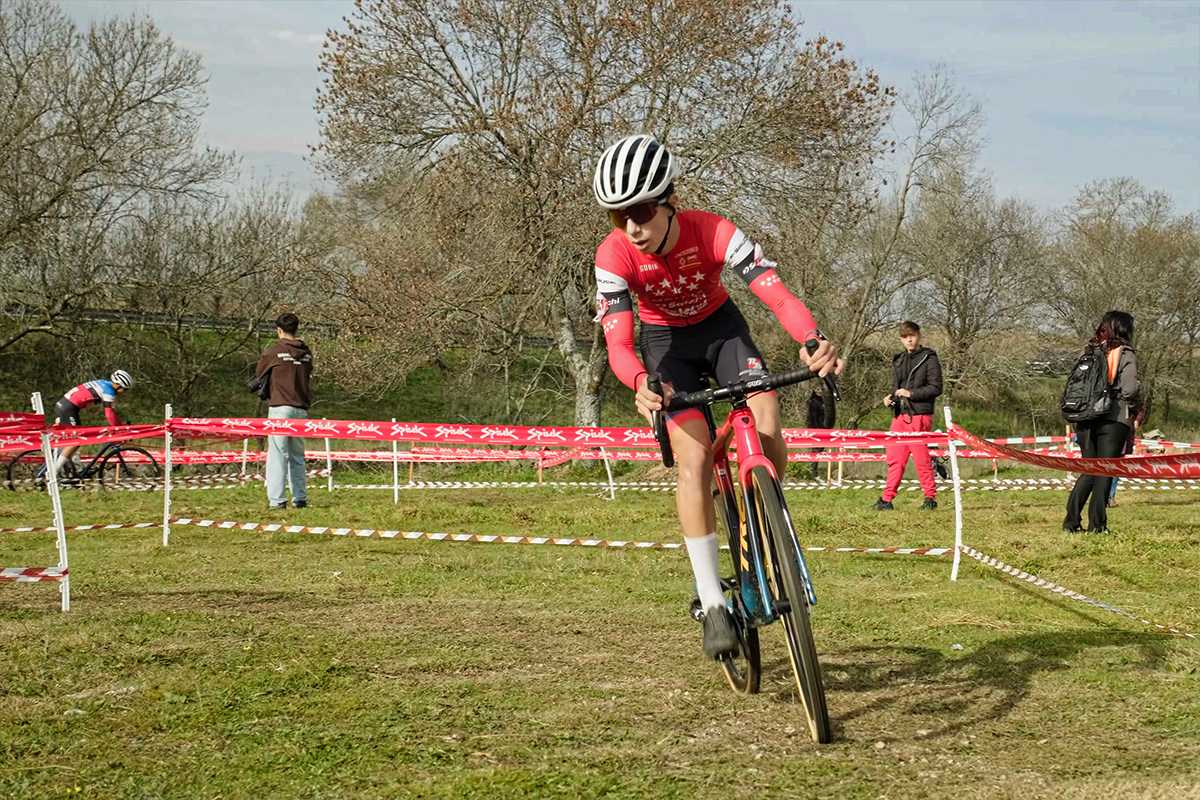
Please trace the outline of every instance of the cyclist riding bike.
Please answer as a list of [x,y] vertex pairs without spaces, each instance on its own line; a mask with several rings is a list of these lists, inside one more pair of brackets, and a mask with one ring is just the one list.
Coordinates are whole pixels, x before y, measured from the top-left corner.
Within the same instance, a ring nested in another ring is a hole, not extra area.
[[[818,340],[819,346],[811,353],[800,347],[800,361],[823,377],[843,370],[835,345],[822,336],[809,309],[785,287],[761,249],[727,219],[706,211],[679,208],[673,182],[680,172],[676,158],[652,136],[640,135],[623,138],[602,153],[592,181],[596,200],[609,214],[614,229],[596,249],[597,311],[604,330],[610,367],[621,381],[635,391],[636,408],[647,420],[673,393],[700,390],[712,376],[721,385],[767,374],[766,364],[749,333],[748,325],[721,282],[721,272],[730,268],[773,313],[796,342]],[[711,483],[712,463],[710,430],[705,416],[697,408],[668,413],[668,434],[678,468],[676,506],[704,615],[704,653],[714,660],[737,649],[738,641],[721,586],[718,570],[718,545]],[[763,392],[748,399],[765,450],[782,476],[786,461],[786,445],[782,437],[778,401],[774,392]],[[633,347],[635,295],[641,324],[640,359]],[[651,376],[662,378],[663,396],[647,387]]]
[[[67,392],[56,404],[54,411],[56,425],[80,426],[80,410],[97,403],[101,404],[105,418],[110,427],[123,424],[115,408],[117,396],[133,387],[134,381],[129,372],[119,369],[113,372],[108,380],[100,379],[85,382],[76,386]],[[72,446],[61,449],[55,462],[55,474],[61,473],[63,465],[67,463],[77,450],[79,446]]]

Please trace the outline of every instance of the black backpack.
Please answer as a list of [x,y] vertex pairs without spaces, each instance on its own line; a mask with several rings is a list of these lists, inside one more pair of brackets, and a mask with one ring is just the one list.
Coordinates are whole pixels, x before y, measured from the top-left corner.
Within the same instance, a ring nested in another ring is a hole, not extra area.
[[1064,420],[1070,423],[1080,423],[1108,416],[1114,404],[1114,394],[1107,376],[1108,369],[1106,352],[1102,346],[1090,344],[1076,361],[1068,377],[1060,403],[1060,408]]
[[247,387],[248,391],[256,395],[262,400],[269,400],[270,396],[270,375],[271,371],[274,367],[272,366],[260,376],[252,377],[247,383]]

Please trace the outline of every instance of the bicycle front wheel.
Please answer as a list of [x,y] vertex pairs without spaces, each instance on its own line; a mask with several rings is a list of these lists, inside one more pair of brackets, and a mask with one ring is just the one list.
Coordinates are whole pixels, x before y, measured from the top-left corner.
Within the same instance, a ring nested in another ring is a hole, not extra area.
[[731,595],[733,603],[732,612],[739,643],[739,652],[722,657],[719,662],[727,682],[734,691],[741,694],[756,694],[760,689],[761,663],[759,636],[742,601],[739,577],[745,567],[739,562],[744,560],[740,540],[741,512],[729,478],[717,477],[714,493],[715,512],[719,529],[725,534],[733,561],[734,575],[730,580],[722,582]]
[[800,557],[778,481],[763,466],[752,469],[755,503],[759,521],[765,526],[764,537],[767,541],[771,564],[770,574],[773,581],[777,600],[783,609],[780,614],[784,624],[792,668],[805,710],[811,736],[816,743],[828,743],[832,737],[821,670],[810,624],[808,597],[800,567]]
[[155,482],[161,475],[161,471],[154,457],[145,449],[138,447],[122,447],[105,456],[99,467],[98,473],[101,484],[106,488],[127,489],[145,489],[154,488]]

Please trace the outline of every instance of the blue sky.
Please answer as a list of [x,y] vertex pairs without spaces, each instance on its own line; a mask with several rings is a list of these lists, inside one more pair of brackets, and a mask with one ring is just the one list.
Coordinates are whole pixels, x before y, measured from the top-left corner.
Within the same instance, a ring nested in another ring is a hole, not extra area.
[[[1022,197],[1047,210],[1067,204],[1084,182],[1126,175],[1173,196],[1180,211],[1200,211],[1200,2],[1000,2],[841,0],[792,3],[807,38],[822,33],[845,42],[849,56],[876,69],[887,83],[906,91],[915,74],[946,64],[963,91],[981,103],[986,118],[981,159],[1001,195]],[[317,56],[325,29],[338,26],[352,8],[350,0],[68,0],[63,7],[80,23],[99,16],[145,12],[181,45],[200,53],[210,74],[210,107],[203,134],[211,145],[240,152],[256,175],[287,179],[302,193],[313,185],[303,156],[318,136],[313,104],[318,81]]]

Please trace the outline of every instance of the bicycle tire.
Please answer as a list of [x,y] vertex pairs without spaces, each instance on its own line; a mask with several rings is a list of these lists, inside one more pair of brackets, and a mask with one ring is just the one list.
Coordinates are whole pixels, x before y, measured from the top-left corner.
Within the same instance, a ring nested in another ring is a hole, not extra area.
[[[11,491],[16,491],[25,487],[32,489],[36,488],[36,474],[43,463],[41,450],[30,450],[19,453],[7,463],[5,475],[5,488]],[[36,461],[29,461],[30,456],[36,457]]]
[[820,664],[812,634],[807,595],[799,565],[799,558],[779,483],[764,466],[751,469],[758,518],[767,529],[764,533],[772,563],[770,573],[773,577],[778,598],[787,602],[787,610],[780,613],[784,625],[793,672],[805,711],[811,738],[818,743],[828,743],[832,737]]
[[[151,454],[142,447],[120,447],[103,457],[95,473],[101,485],[107,488],[154,488],[148,482],[160,478],[162,473],[157,462]],[[128,458],[133,454],[139,454],[139,459]]]
[[[719,662],[727,683],[734,692],[741,694],[754,694],[759,691],[761,683],[761,651],[758,631],[749,621],[749,617],[741,599],[737,575],[741,573],[739,566],[734,562],[734,578],[728,582],[733,600],[732,615],[740,647],[738,654],[723,656]],[[738,538],[740,523],[740,512],[730,484],[725,478],[725,487],[713,489],[717,523],[724,531],[729,544],[731,557],[737,560],[740,550]]]

